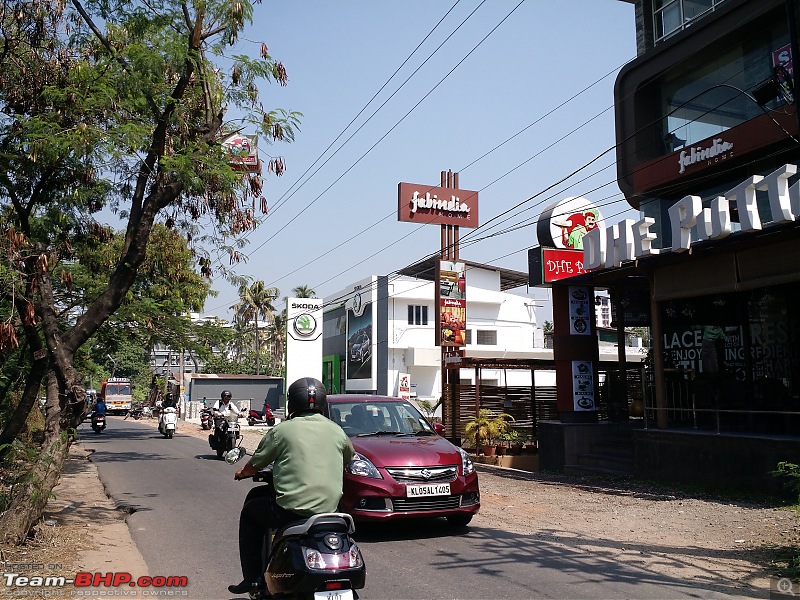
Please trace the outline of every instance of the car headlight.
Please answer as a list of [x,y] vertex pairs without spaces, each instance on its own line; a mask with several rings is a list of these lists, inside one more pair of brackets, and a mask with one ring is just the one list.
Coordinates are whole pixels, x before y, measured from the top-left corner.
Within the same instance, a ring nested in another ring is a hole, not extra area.
[[462,463],[462,470],[464,476],[471,474],[475,470],[474,465],[472,461],[467,452],[462,449],[463,448],[458,448],[461,455]]
[[357,453],[356,453],[353,458],[346,467],[345,470],[352,475],[378,479],[382,479],[381,474],[371,461]]

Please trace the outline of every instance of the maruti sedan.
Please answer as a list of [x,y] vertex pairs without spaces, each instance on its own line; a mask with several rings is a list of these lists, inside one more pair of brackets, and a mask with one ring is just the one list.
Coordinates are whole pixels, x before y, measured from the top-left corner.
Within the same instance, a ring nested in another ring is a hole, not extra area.
[[443,517],[456,526],[466,526],[481,507],[477,474],[468,454],[442,437],[410,401],[392,397],[349,394],[328,396],[328,416],[344,430],[350,438],[356,452],[354,459],[345,466],[344,493],[340,507],[359,521],[376,521],[426,517]]

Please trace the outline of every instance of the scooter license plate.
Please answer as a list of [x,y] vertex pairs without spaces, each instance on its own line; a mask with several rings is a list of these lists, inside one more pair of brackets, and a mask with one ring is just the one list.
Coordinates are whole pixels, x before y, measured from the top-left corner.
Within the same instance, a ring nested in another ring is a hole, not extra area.
[[354,596],[352,590],[348,589],[342,590],[331,590],[320,592],[314,592],[314,600],[354,600]]
[[442,495],[450,495],[450,483],[445,484],[417,484],[407,485],[406,488],[407,497],[411,498],[414,497],[437,496]]

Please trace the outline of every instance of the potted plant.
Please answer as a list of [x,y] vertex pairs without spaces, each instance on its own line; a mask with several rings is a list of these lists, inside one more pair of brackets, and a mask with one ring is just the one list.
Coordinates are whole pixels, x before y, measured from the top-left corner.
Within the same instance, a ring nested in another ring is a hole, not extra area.
[[525,435],[519,431],[511,429],[504,435],[509,446],[509,454],[514,455],[521,455],[525,438]]
[[467,440],[474,443],[476,450],[476,455],[479,451],[483,450],[484,455],[489,456],[494,455],[494,447],[499,436],[503,433],[510,427],[510,423],[514,420],[512,416],[505,413],[496,413],[489,409],[480,409],[475,417],[466,424],[465,429],[465,436]]
[[531,435],[526,437],[524,449],[529,454],[533,454],[537,453],[538,449],[538,445],[536,436]]

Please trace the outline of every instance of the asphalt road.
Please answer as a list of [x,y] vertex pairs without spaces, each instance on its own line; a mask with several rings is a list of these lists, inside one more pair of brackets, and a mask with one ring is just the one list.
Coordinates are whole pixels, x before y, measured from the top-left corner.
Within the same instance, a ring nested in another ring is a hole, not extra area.
[[[362,599],[439,599],[622,598],[667,599],[731,597],[692,588],[689,583],[656,575],[628,565],[564,549],[563,541],[522,535],[498,529],[479,515],[468,528],[452,528],[443,520],[430,520],[392,525],[359,525],[356,537],[367,563],[367,586],[359,593]],[[203,439],[178,433],[172,440],[165,439],[150,425],[110,416],[106,432],[95,436],[86,424],[80,427],[86,449],[94,450],[92,459],[110,496],[131,511],[128,521],[134,540],[147,563],[151,575],[185,575],[189,578],[188,598],[228,599],[227,584],[240,581],[237,542],[238,517],[240,506],[252,483],[233,481],[234,467],[218,459]]]

